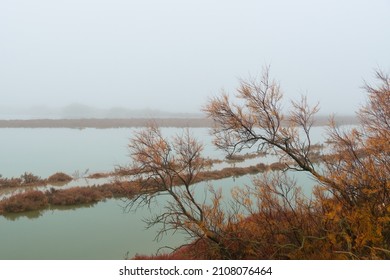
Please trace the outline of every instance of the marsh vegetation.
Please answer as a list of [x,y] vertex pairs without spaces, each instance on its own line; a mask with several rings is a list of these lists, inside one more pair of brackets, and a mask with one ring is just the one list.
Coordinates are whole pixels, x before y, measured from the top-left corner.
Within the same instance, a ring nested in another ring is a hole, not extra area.
[[[179,257],[210,259],[390,259],[390,177],[390,144],[390,78],[382,73],[377,71],[379,85],[375,86],[366,85],[368,100],[358,113],[360,125],[348,131],[341,131],[331,118],[329,126],[327,155],[321,157],[315,151],[311,134],[315,115],[319,109],[318,105],[310,106],[305,96],[299,101],[292,101],[290,114],[283,113],[281,103],[283,97],[278,83],[271,79],[267,68],[261,78],[242,81],[234,100],[226,93],[211,99],[204,109],[215,124],[213,131],[215,145],[231,156],[238,152],[257,146],[260,151],[273,151],[279,158],[280,170],[307,173],[316,180],[311,197],[304,196],[300,186],[285,173],[266,172],[256,178],[252,187],[244,187],[233,190],[233,202],[229,212],[222,206],[223,198],[221,192],[211,187],[209,191],[211,200],[207,202],[196,198],[193,184],[203,168],[202,145],[188,133],[169,139],[165,138],[157,128],[153,127],[139,132],[131,139],[130,146],[135,168],[148,173],[146,184],[140,185],[145,191],[130,199],[130,207],[150,206],[156,194],[146,191],[150,184],[158,186],[173,199],[162,211],[147,222],[149,226],[160,225],[159,235],[171,230],[184,232],[192,238],[193,243],[173,254],[173,258]],[[176,180],[182,181],[183,188],[173,187]],[[287,121],[289,126],[282,125]]]
[[[160,197],[168,197],[154,215],[147,219],[147,227],[157,229],[157,238],[163,237],[170,232],[180,232],[188,237],[189,242],[172,253],[151,257],[165,259],[197,258],[212,259],[390,259],[389,156],[389,138],[390,79],[382,73],[377,72],[378,86],[367,85],[368,103],[358,111],[359,123],[348,130],[341,130],[334,119],[330,119],[327,136],[319,143],[313,140],[312,134],[318,107],[309,105],[306,97],[291,104],[291,111],[286,114],[281,109],[282,96],[279,85],[270,78],[267,69],[260,78],[243,81],[234,98],[226,94],[211,99],[204,109],[211,122],[214,145],[226,154],[226,159],[204,157],[204,146],[188,129],[169,137],[164,134],[157,124],[133,131],[129,143],[130,164],[118,165],[114,171],[77,174],[73,176],[58,172],[44,179],[27,171],[18,177],[0,178],[0,190],[16,189],[21,191],[2,198],[0,202],[0,214],[37,212],[58,207],[92,205],[110,198],[122,198],[125,210],[139,210],[146,205],[152,210]],[[223,178],[237,178],[248,174],[255,175],[250,183],[232,188],[229,195],[214,187],[212,183]],[[309,194],[302,190],[302,186],[289,175],[294,172],[314,179]],[[100,184],[79,186],[59,187],[73,181],[84,178],[107,180]],[[196,188],[200,182],[209,182],[208,188],[203,188],[203,197]],[[267,158],[277,159],[266,163]],[[144,255],[136,258],[150,258]]]

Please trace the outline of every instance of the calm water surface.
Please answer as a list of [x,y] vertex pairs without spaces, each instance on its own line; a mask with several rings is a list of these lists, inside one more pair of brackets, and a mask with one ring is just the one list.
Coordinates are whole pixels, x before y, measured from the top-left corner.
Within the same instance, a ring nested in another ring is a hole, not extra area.
[[[154,240],[158,228],[145,229],[144,219],[162,211],[167,196],[158,197],[157,203],[151,210],[145,207],[134,212],[124,211],[125,202],[121,200],[110,199],[90,207],[66,207],[54,210],[47,210],[40,212],[35,211],[21,214],[12,214],[5,216],[0,216],[0,259],[123,259],[127,255],[132,258],[136,253],[145,254],[154,254],[163,246],[176,247],[186,242],[185,236],[179,233],[164,236],[159,242]],[[232,187],[250,183],[249,177],[242,177],[235,180],[225,179],[212,182],[215,187],[223,187],[224,194],[228,195]],[[200,183],[197,187],[199,197],[203,196],[206,183]]]
[[[177,246],[185,242],[185,237],[179,234],[169,235],[158,242],[154,241],[156,229],[145,230],[143,219],[162,210],[165,197],[160,197],[158,205],[151,209],[141,209],[134,213],[123,212],[124,201],[110,199],[90,207],[53,209],[40,212],[33,212],[0,216],[0,259],[123,259],[127,254],[130,258],[137,253],[154,255],[161,246]],[[16,129],[0,129],[0,174],[6,177],[17,177],[26,171],[46,178],[56,172],[60,171],[71,174],[89,169],[89,173],[112,171],[115,165],[124,165],[129,162],[127,144],[134,130],[128,129]],[[207,128],[195,128],[191,130],[194,136],[205,143],[205,155],[214,158],[222,158],[223,154],[211,145],[211,138]],[[237,178],[230,178],[212,182],[215,187],[222,187],[225,197],[228,197],[232,187],[252,184],[250,175]],[[304,188],[305,194],[310,195],[313,182],[306,174],[301,173],[296,175],[298,181]],[[323,128],[317,126],[313,131],[315,141],[323,139]],[[176,135],[182,130],[174,128],[162,128],[163,135]],[[201,182],[197,195],[203,195],[206,184]],[[266,163],[274,162],[274,158],[268,157],[260,160]],[[259,159],[251,159],[245,163],[258,164]]]
[[[91,128],[78,130],[78,129],[41,128],[37,129],[31,128],[24,129],[18,128],[3,129],[0,129],[0,174],[6,177],[18,177],[22,174],[27,171],[42,177],[47,177],[59,171],[71,174],[77,171],[81,173],[88,169],[90,173],[93,172],[112,171],[116,165],[126,165],[129,161],[127,146],[129,141],[135,129],[124,128],[108,129],[95,129]],[[205,147],[205,153],[210,156],[220,157],[222,153],[216,150],[211,144],[211,137],[208,133],[208,128],[193,128],[191,130],[194,136],[208,144]],[[162,128],[163,135],[175,135],[181,132],[181,129],[173,128]]]

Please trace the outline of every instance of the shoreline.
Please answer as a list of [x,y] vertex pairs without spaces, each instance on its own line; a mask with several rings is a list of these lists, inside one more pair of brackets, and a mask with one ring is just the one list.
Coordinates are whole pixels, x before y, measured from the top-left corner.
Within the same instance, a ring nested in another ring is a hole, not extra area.
[[[83,119],[37,119],[15,120],[0,120],[0,128],[70,128],[74,129],[95,128],[99,129],[118,128],[125,128],[144,127],[151,124],[155,124],[160,127],[176,127],[181,128],[185,127],[200,128],[208,128],[213,127],[213,120],[206,118],[139,118],[115,119],[81,118]],[[335,118],[337,125],[351,125],[358,124],[359,119],[355,116],[336,116]],[[329,116],[318,116],[315,120],[314,126],[323,126],[329,123]]]

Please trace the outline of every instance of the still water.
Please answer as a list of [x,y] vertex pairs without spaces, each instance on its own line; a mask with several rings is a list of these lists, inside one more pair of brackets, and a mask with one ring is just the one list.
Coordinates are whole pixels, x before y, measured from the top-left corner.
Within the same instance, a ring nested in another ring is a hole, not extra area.
[[[132,257],[136,254],[153,254],[163,246],[174,247],[185,243],[185,236],[178,233],[166,236],[158,242],[154,241],[157,228],[145,230],[144,219],[162,210],[165,197],[161,197],[156,206],[151,209],[139,209],[136,213],[123,211],[124,202],[120,200],[110,199],[88,207],[60,208],[37,212],[0,216],[0,259],[122,259],[127,256]],[[6,177],[17,177],[26,171],[42,177],[47,177],[56,172],[60,171],[70,174],[77,172],[81,173],[88,169],[89,173],[112,171],[116,165],[124,165],[129,162],[127,144],[135,129],[0,129],[0,174]],[[191,133],[205,144],[204,154],[212,158],[222,158],[223,154],[211,145],[211,138],[207,128],[193,128]],[[250,175],[237,178],[230,178],[212,182],[215,187],[222,187],[224,193],[227,197],[232,187],[252,184]],[[298,177],[298,182],[305,187],[304,191],[309,196],[313,180],[301,173]],[[179,134],[181,129],[165,128],[161,130],[165,136]],[[323,128],[314,128],[314,139],[323,139]],[[205,183],[201,183],[197,189],[200,195],[204,194]],[[260,159],[265,163],[273,162],[272,157]],[[250,164],[259,163],[258,159],[251,159]]]
[[[61,209],[47,210],[40,212],[35,211],[22,214],[12,214],[5,216],[0,216],[0,259],[122,259],[126,257],[132,257],[136,254],[155,254],[161,247],[176,247],[186,242],[186,237],[178,232],[164,236],[160,241],[154,241],[158,229],[157,227],[146,230],[144,220],[163,209],[166,196],[161,196],[151,209],[144,207],[134,212],[124,211],[125,201],[116,199],[110,199],[89,207],[65,207]],[[216,189],[223,186],[224,194],[228,195],[232,187],[250,183],[250,179],[244,176],[233,180],[229,178],[212,182]],[[204,194],[204,188],[209,187],[204,183],[200,183],[197,187],[199,197]]]
[[[47,177],[59,171],[72,175],[75,171],[81,173],[88,169],[90,173],[95,172],[99,172],[112,171],[115,166],[127,164],[129,160],[127,147],[129,140],[134,132],[134,129],[125,128],[107,129],[97,129],[89,128],[85,129],[35,128],[28,128],[24,129],[16,128],[0,129],[0,174],[5,177],[18,177],[25,172],[29,172],[42,177]],[[208,132],[208,128],[194,128],[190,130],[196,138],[206,143],[204,152],[209,156],[222,156],[221,152],[216,150],[211,144],[211,137]],[[163,135],[172,136],[181,133],[182,129],[172,128],[162,128]]]

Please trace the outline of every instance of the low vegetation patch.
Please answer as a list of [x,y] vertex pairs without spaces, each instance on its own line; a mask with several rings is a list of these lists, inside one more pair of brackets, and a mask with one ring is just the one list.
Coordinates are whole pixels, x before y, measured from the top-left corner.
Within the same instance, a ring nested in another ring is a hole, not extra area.
[[70,176],[62,172],[58,172],[48,177],[47,182],[51,184],[60,183],[67,183],[73,180],[74,179]]
[[20,178],[3,178],[0,174],[0,188],[13,188],[20,187],[22,183],[22,179]]
[[[129,198],[141,192],[139,185],[146,182],[138,181],[117,181],[97,186],[83,187],[75,187],[63,190],[51,188],[45,192],[32,190],[11,196],[0,201],[0,214],[25,212],[33,210],[42,210],[51,206],[72,206],[87,204],[93,204],[108,198]],[[207,171],[200,172],[194,179],[194,183],[198,183],[203,181],[218,180],[226,178],[243,176],[247,174],[257,174],[272,170],[280,170],[286,167],[281,163],[275,163],[268,165],[261,163],[256,165],[245,167],[228,167],[221,170]],[[65,184],[71,181],[72,177],[62,172],[58,172],[43,180],[39,177],[30,173],[25,173],[19,178],[4,178],[0,177],[0,187],[5,188],[14,188],[39,185],[39,186]],[[136,170],[132,169],[121,168],[116,170],[115,174],[118,178],[129,176],[136,174]],[[87,178],[102,178],[107,177],[109,173],[94,173]],[[159,191],[159,187],[149,183],[148,190],[151,194]],[[178,187],[182,182],[176,179],[173,184]],[[145,192],[145,184],[143,187]]]
[[47,197],[50,204],[59,206],[72,205],[93,204],[102,200],[107,197],[111,197],[111,194],[109,192],[105,192],[101,188],[93,187],[77,187],[64,190],[57,190],[52,188],[45,193]]
[[72,177],[62,172],[58,172],[50,176],[46,179],[41,179],[43,178],[28,172],[26,172],[19,177],[3,178],[0,174],[0,189],[11,188],[32,187],[41,186],[45,186],[49,184],[54,185],[62,185],[68,183],[74,179]]
[[11,213],[18,213],[23,212],[43,209],[48,206],[48,199],[45,193],[38,191],[32,190],[34,191],[29,191],[21,194],[17,194],[7,199],[0,201],[0,214]]
[[51,206],[72,206],[89,204],[93,204],[108,198],[120,198],[129,197],[135,194],[137,189],[137,183],[131,182],[117,182],[110,184],[106,184],[98,186],[84,187],[75,187],[63,190],[51,188],[45,192],[33,190],[14,195],[0,201],[0,214],[2,215],[8,213],[18,213],[36,210],[43,210]]

